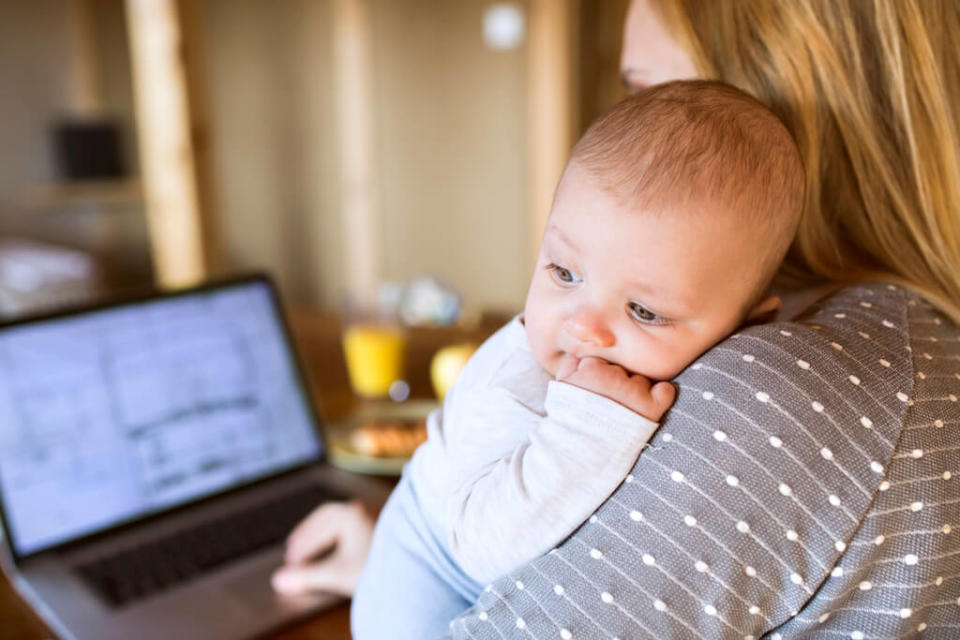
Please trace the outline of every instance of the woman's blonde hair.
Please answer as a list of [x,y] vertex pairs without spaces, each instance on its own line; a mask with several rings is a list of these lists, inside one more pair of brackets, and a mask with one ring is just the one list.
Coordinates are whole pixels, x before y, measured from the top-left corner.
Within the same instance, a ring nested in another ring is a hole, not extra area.
[[741,88],[767,104],[784,120],[797,142],[806,168],[806,196],[803,218],[782,272],[794,283],[826,279],[843,283],[873,277],[898,282],[915,290],[960,324],[960,59],[956,47],[960,39],[960,3],[953,0],[653,0],[677,41],[689,52],[702,77],[721,80]]

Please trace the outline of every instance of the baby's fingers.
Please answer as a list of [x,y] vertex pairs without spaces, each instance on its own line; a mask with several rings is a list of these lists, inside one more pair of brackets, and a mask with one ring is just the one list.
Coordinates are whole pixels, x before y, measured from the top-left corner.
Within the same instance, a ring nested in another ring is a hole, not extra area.
[[675,401],[676,393],[675,387],[669,382],[657,382],[650,390],[650,395],[654,408],[659,414],[658,418],[670,408]]
[[571,354],[566,354],[562,359],[558,367],[556,378],[561,381],[569,377],[576,372],[580,363],[580,360]]

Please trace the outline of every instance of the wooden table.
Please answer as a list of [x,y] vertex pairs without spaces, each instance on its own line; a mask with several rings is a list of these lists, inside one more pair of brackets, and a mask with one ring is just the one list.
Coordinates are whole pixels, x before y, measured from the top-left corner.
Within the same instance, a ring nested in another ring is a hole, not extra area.
[[[342,325],[335,314],[293,308],[288,314],[292,333],[320,413],[327,418],[336,418],[349,412],[356,402],[349,389],[340,340]],[[428,373],[429,360],[440,346],[465,341],[481,342],[507,320],[505,315],[488,315],[471,328],[410,329],[407,368],[412,397],[428,397],[432,395]],[[46,640],[54,636],[12,588],[4,575],[0,572],[0,640]],[[349,602],[321,612],[311,619],[271,635],[275,640],[349,640]]]

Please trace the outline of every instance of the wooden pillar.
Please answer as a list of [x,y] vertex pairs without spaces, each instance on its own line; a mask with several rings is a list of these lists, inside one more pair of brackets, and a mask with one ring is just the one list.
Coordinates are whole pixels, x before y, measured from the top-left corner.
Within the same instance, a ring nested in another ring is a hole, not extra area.
[[382,268],[381,224],[379,226],[372,144],[374,139],[372,95],[372,39],[369,0],[334,0],[334,59],[338,105],[339,154],[341,175],[341,213],[348,294],[357,301],[368,304],[375,301]]
[[199,214],[199,221],[203,256],[207,275],[216,275],[224,266],[222,247],[217,229],[219,205],[215,187],[212,142],[212,115],[208,97],[209,82],[205,44],[206,30],[206,16],[203,8],[205,3],[195,0],[177,0],[177,8],[181,29],[181,51],[186,83],[190,136],[193,155]]
[[573,143],[576,113],[574,90],[574,77],[577,41],[573,27],[576,19],[576,0],[529,0],[528,123],[528,186],[529,235],[531,239],[530,260],[535,261],[542,234],[550,209],[555,188]]
[[68,41],[70,53],[68,63],[70,67],[69,104],[71,116],[81,118],[97,117],[102,115],[103,108],[97,64],[95,41],[91,20],[89,0],[72,0],[67,4],[69,30]]
[[196,283],[206,276],[196,174],[190,127],[189,105],[185,71],[181,54],[181,29],[175,0],[127,0],[126,5],[132,62],[139,150],[146,201],[147,219],[157,283],[165,287],[178,287]]

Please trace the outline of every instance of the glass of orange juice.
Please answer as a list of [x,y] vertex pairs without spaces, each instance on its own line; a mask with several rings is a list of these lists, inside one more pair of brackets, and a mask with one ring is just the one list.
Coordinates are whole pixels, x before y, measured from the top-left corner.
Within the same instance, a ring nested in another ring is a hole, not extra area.
[[343,335],[343,348],[351,387],[357,395],[368,398],[383,398],[389,395],[391,386],[396,382],[403,381],[406,355],[407,339],[405,332],[399,324],[377,320],[359,320],[346,323]]

